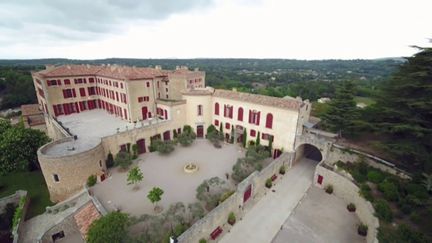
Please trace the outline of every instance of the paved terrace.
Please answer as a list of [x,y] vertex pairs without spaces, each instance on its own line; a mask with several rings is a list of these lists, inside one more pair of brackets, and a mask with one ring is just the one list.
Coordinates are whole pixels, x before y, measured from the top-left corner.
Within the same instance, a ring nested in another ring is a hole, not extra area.
[[[165,192],[159,205],[166,209],[172,204],[178,202],[182,202],[186,204],[196,202],[196,188],[206,179],[217,176],[225,180],[225,173],[231,174],[232,170],[232,166],[236,163],[238,157],[244,157],[244,151],[239,146],[231,144],[223,144],[222,148],[218,149],[205,139],[198,139],[189,147],[185,147],[177,146],[175,150],[169,155],[159,155],[157,152],[141,155],[135,163],[139,166],[143,173],[144,177],[143,181],[139,185],[139,190],[134,191],[132,185],[127,185],[127,172],[119,172],[118,168],[114,168],[109,171],[113,175],[103,182],[94,186],[91,190],[107,210],[111,211],[117,208],[132,215],[137,216],[144,214],[154,214],[153,207],[147,197],[148,192],[155,186],[162,188]],[[182,168],[189,162],[193,162],[199,166],[199,171],[192,174],[187,174]]]
[[[100,143],[102,137],[110,136],[120,131],[120,132],[149,125],[149,121],[155,123],[159,120],[154,119],[144,122],[130,123],[106,112],[105,110],[95,109],[96,110],[87,111],[58,117],[58,122],[59,120],[66,129],[67,127],[73,135],[77,135],[78,139],[74,141],[57,144],[50,148],[45,152],[49,155],[58,156],[64,156],[74,154],[88,150],[94,147]],[[74,151],[70,149],[74,147]]]

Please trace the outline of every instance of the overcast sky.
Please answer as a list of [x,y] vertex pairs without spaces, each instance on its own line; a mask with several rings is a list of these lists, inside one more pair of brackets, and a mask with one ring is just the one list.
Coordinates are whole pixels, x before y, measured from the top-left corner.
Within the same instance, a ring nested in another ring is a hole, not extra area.
[[428,39],[432,38],[432,0],[426,0],[173,0],[0,0],[0,59],[61,57],[80,59],[91,59],[115,57],[146,58],[199,58],[212,57],[320,59],[336,59],[373,58],[407,56],[411,55],[416,51],[409,45],[431,46]]

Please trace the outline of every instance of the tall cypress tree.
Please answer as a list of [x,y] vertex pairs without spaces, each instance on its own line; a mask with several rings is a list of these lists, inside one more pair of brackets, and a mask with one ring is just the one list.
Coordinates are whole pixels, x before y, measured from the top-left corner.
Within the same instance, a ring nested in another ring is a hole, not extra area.
[[334,132],[337,132],[341,137],[343,133],[348,132],[352,129],[354,122],[357,118],[358,113],[357,110],[356,103],[354,100],[354,86],[353,82],[349,81],[345,81],[337,88],[335,96],[329,104],[329,108],[327,112],[323,115],[322,119],[322,123],[324,127]]
[[383,85],[375,106],[371,107],[370,113],[367,117],[369,121],[375,126],[377,133],[384,134],[389,137],[384,145],[390,153],[395,154],[402,163],[408,163],[420,170],[432,171],[432,137],[432,48],[419,48],[420,51],[413,56],[408,58],[406,62],[400,66],[399,70],[388,80]]

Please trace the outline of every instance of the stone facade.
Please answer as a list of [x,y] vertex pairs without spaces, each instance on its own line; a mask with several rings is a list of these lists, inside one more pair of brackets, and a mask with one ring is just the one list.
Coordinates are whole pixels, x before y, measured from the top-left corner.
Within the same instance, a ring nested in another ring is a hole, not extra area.
[[[227,219],[230,212],[234,213],[237,219],[241,219],[249,210],[255,204],[271,189],[265,188],[265,181],[274,175],[278,175],[279,169],[282,165],[289,166],[290,162],[294,157],[294,153],[283,153],[280,157],[276,159],[269,165],[260,172],[256,171],[249,176],[238,185],[236,192],[210,212],[203,218],[198,221],[193,225],[178,238],[178,242],[182,243],[191,242],[197,242],[202,238],[209,241],[210,235],[217,227],[221,227],[225,232],[228,227]],[[245,203],[245,193],[251,187],[251,196]]]

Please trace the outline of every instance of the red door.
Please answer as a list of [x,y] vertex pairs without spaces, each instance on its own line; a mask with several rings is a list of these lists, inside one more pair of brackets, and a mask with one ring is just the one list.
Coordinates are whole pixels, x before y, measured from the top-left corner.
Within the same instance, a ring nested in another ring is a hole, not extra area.
[[137,141],[138,150],[138,154],[141,154],[146,152],[145,141],[145,139],[141,139]]
[[146,120],[147,118],[148,108],[146,107],[142,107],[142,114],[143,120]]
[[323,181],[323,176],[322,175],[318,175],[317,182],[320,186],[321,185]]
[[249,185],[244,193],[244,199],[243,203],[244,203],[251,197],[252,189],[252,185]]
[[170,140],[170,131],[167,131],[163,133],[163,137],[164,141]]
[[203,138],[204,134],[203,136],[204,132],[204,129],[203,125],[198,125],[197,128],[197,137],[199,138]]

